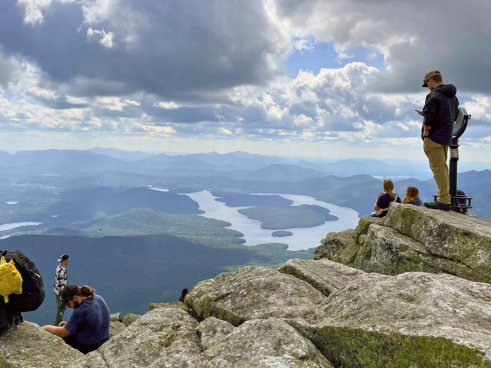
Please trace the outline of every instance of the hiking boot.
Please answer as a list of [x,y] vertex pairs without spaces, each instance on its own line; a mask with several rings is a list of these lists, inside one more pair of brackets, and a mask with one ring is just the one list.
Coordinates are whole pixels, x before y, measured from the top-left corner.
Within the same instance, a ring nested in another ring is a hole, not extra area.
[[444,211],[450,211],[451,207],[451,205],[438,202],[425,202],[424,205],[427,208],[434,209],[438,209]]

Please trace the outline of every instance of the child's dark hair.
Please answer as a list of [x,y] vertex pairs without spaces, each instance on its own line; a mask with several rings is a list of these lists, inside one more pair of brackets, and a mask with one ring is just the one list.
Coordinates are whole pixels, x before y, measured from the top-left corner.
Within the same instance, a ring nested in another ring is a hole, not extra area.
[[182,291],[181,296],[184,297],[188,294],[188,288],[184,288]]

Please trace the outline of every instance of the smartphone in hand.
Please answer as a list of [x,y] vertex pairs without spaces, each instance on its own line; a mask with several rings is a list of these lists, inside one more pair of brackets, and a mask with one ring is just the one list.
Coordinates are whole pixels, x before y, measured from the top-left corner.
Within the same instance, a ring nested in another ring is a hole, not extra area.
[[422,111],[416,110],[415,110],[419,115],[424,116]]

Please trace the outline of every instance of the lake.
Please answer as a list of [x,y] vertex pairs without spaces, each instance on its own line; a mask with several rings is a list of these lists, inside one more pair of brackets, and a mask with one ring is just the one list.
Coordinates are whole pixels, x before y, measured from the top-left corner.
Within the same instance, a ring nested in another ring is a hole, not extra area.
[[34,226],[39,225],[42,223],[40,222],[22,222],[18,223],[12,223],[0,225],[0,231],[4,231],[13,229],[18,227],[27,226]]
[[[302,204],[317,205],[329,209],[331,214],[338,217],[339,221],[330,221],[318,226],[306,228],[296,228],[284,229],[293,233],[293,236],[285,237],[274,237],[271,235],[274,230],[262,229],[260,221],[250,219],[246,216],[238,213],[239,209],[250,207],[227,207],[224,203],[215,201],[215,197],[208,190],[194,193],[185,193],[192,199],[199,203],[199,209],[205,212],[202,216],[230,222],[233,225],[228,228],[242,232],[246,241],[245,245],[254,245],[268,243],[284,243],[289,245],[289,250],[296,250],[312,248],[320,245],[320,240],[326,236],[328,232],[338,232],[350,228],[355,228],[359,220],[357,212],[350,208],[341,207],[323,202],[309,196],[277,194],[271,193],[293,201],[293,206],[304,205]],[[263,193],[254,195],[265,195]]]

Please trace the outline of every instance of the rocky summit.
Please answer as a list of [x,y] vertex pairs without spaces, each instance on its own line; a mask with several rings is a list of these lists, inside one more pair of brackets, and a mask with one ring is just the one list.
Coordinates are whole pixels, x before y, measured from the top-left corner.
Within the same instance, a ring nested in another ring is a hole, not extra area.
[[277,270],[261,267],[245,267],[198,283],[186,297],[184,303],[152,303],[144,316],[111,314],[111,339],[96,351],[83,355],[64,344],[62,340],[27,322],[0,335],[0,368],[34,367],[93,368],[141,368],[145,367],[208,368],[240,367],[275,368],[491,368],[491,284],[487,283],[490,237],[489,222],[469,216],[426,209],[409,205],[394,204],[385,219],[362,217],[357,228],[327,235],[324,244],[315,251],[315,260],[291,259]]
[[473,281],[491,283],[491,221],[453,212],[438,211],[412,205],[392,203],[388,215],[384,218],[361,217],[357,229],[328,234],[323,244],[316,249],[314,259],[326,259],[341,263],[368,272],[374,272],[390,275],[395,275],[407,272],[447,273]]

